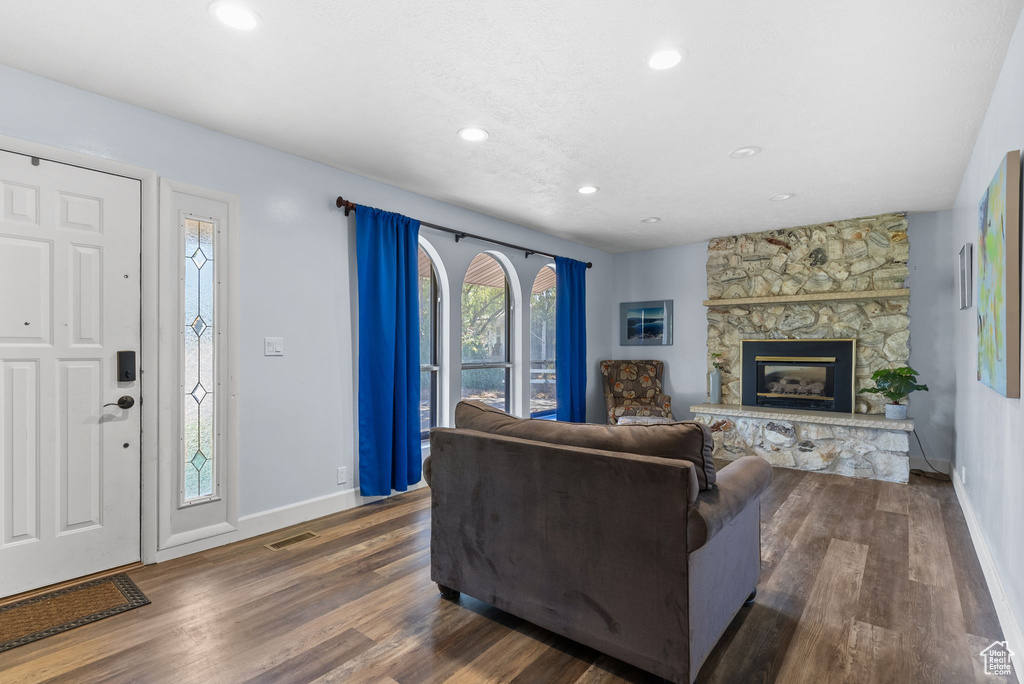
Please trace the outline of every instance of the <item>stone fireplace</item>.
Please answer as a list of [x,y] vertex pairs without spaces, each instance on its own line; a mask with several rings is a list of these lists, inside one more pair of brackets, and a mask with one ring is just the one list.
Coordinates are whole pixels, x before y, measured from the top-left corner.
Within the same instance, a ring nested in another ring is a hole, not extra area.
[[[909,469],[907,436],[913,428],[912,421],[885,421],[883,396],[857,393],[873,384],[869,377],[878,368],[906,366],[909,359],[909,308],[907,219],[902,214],[889,214],[715,239],[708,246],[707,275],[708,367],[717,362],[723,366],[723,404],[691,407],[698,419],[713,426],[717,457],[736,458],[753,452],[776,465],[906,482]],[[830,349],[828,343],[843,341],[845,349]]]
[[[743,339],[856,339],[856,390],[872,386],[870,375],[879,368],[907,365],[909,358],[909,289],[905,287],[909,249],[906,217],[892,214],[881,216],[715,239],[708,244],[707,270],[708,369],[716,359],[724,364],[723,395],[724,404],[741,404],[740,344]],[[884,413],[884,397],[859,394],[854,405],[856,413]]]

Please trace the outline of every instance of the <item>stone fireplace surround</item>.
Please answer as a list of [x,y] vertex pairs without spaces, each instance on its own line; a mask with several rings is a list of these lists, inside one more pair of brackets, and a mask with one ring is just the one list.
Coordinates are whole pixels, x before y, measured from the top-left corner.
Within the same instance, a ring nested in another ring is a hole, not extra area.
[[869,377],[877,368],[906,366],[909,359],[909,289],[904,287],[909,249],[905,215],[888,214],[716,239],[709,242],[707,266],[708,369],[717,360],[723,364],[723,405],[691,407],[699,420],[713,426],[717,457],[731,459],[750,454],[760,455],[775,465],[906,483],[909,470],[907,434],[913,429],[913,421],[887,421],[876,414],[884,413],[884,396],[857,394],[854,415],[740,406],[740,339],[856,339],[855,389],[874,386]]

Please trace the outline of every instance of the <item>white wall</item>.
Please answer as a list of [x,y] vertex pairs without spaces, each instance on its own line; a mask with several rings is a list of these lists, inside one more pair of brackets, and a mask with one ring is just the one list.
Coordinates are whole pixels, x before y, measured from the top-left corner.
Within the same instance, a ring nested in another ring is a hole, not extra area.
[[[152,169],[164,177],[237,195],[241,198],[241,375],[240,514],[245,516],[337,493],[353,485],[336,485],[336,467],[347,465],[353,474],[357,444],[355,412],[355,327],[354,216],[348,219],[333,206],[336,195],[420,219],[595,263],[588,273],[588,316],[593,330],[608,330],[611,317],[608,305],[611,255],[325,166],[0,65],[0,134]],[[467,240],[456,245],[451,236],[425,232],[446,262],[457,295],[469,259],[487,246]],[[526,293],[543,258],[509,254]],[[588,361],[595,375],[599,358],[607,352],[607,340],[594,333],[590,338]],[[263,336],[285,337],[285,357],[263,357]],[[596,377],[591,376],[590,413],[600,420],[602,399]]]
[[[977,381],[977,306],[965,311],[957,311],[952,352],[956,362],[956,466],[965,480],[964,485],[968,505],[973,511],[1006,595],[1007,603],[1018,627],[1024,623],[1024,422],[1024,408],[1020,399],[1007,399]],[[1024,22],[1019,21],[954,205],[952,221],[953,239],[942,252],[942,259],[950,264],[963,242],[977,242],[979,202],[1005,154],[1024,147]],[[1024,651],[1024,642],[1010,644],[1017,653]]]
[[[612,342],[610,359],[653,359],[666,361],[665,392],[671,396],[674,416],[681,420],[693,418],[688,406],[706,402],[707,346],[707,327],[706,310],[702,303],[706,298],[706,264],[707,242],[668,248],[615,255],[613,271],[616,275],[613,297],[607,307],[613,312],[608,335]],[[619,344],[619,302],[673,299],[674,320],[672,346],[623,346]]]
[[[908,215],[910,249],[908,286],[911,290],[909,313],[911,351],[909,365],[920,373],[919,381],[929,386],[929,392],[917,392],[911,395],[909,412],[928,458],[936,469],[947,473],[953,453],[956,375],[952,360],[952,334],[959,312],[957,248],[953,249],[953,216],[951,211]],[[910,454],[912,459],[921,456],[921,451],[915,439],[911,435]],[[915,461],[912,467],[927,467]]]

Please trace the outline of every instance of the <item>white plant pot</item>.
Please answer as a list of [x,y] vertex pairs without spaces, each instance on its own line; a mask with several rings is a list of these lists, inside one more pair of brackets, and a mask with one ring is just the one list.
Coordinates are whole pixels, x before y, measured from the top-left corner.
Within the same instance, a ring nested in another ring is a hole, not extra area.
[[907,417],[907,412],[908,408],[906,405],[889,403],[885,405],[885,413],[887,419],[898,420],[905,420]]

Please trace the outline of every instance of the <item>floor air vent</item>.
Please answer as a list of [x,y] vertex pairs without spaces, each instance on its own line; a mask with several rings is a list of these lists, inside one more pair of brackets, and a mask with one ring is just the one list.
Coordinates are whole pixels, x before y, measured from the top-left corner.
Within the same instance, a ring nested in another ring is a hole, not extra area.
[[320,536],[310,531],[306,531],[296,535],[265,545],[268,549],[276,551],[289,547],[293,545]]

